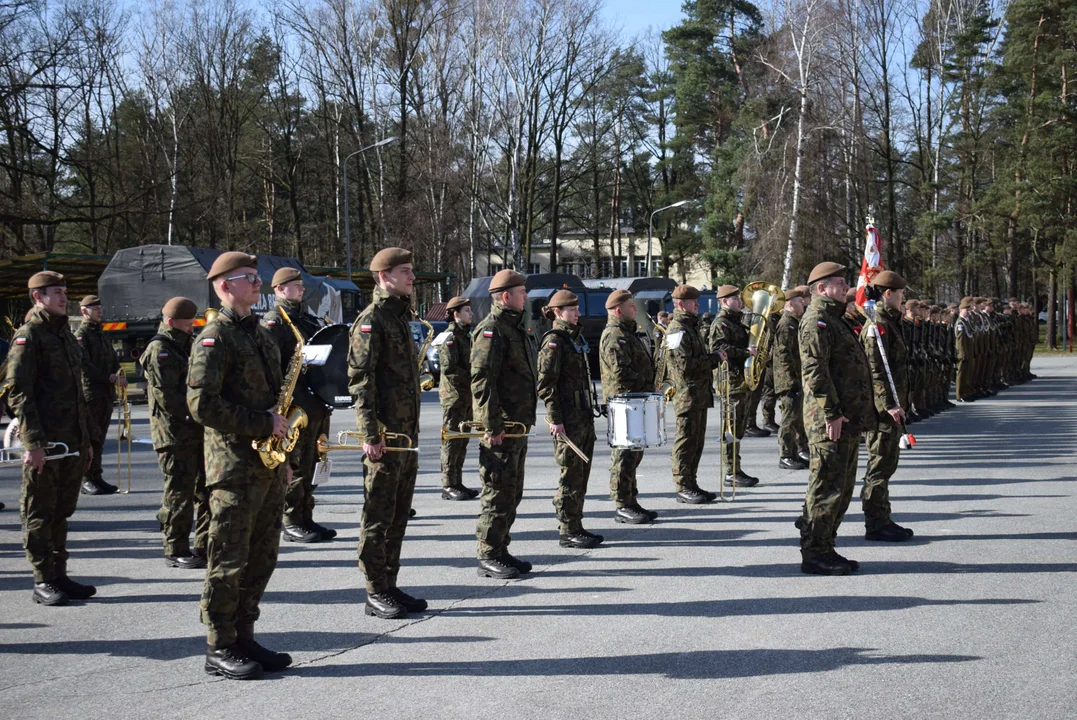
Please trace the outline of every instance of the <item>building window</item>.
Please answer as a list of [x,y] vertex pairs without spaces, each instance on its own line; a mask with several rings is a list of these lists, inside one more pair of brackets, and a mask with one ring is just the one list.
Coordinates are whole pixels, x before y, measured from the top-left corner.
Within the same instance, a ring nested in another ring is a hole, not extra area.
[[619,263],[619,273],[620,277],[627,277],[629,264],[627,260],[620,260]]
[[646,261],[642,260],[636,260],[634,264],[634,276],[639,277],[643,277],[647,275],[647,270]]
[[505,268],[502,264],[497,264],[491,263],[489,266],[489,275],[493,275]]
[[541,268],[539,263],[530,263],[529,268],[529,274],[538,274],[542,272]]
[[599,278],[607,278],[611,277],[612,273],[612,264],[610,260],[605,260],[605,259],[601,261],[600,267]]
[[652,259],[652,275],[662,275],[662,261],[660,258]]

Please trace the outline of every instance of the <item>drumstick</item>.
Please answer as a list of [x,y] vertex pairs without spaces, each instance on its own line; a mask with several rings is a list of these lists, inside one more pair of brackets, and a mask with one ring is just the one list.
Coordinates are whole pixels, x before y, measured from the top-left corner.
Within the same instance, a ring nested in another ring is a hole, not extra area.
[[[565,433],[561,435],[554,435],[555,440],[560,439],[586,463],[590,463],[592,461],[586,455]],[[552,432],[552,426],[547,419],[548,426],[551,426],[551,434]]]

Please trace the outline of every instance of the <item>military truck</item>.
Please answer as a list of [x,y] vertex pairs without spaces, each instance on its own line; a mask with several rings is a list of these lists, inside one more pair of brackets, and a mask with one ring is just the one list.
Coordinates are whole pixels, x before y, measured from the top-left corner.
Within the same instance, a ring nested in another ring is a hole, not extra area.
[[[137,360],[156,331],[161,318],[161,307],[173,296],[186,296],[195,301],[200,313],[195,326],[204,326],[206,309],[221,307],[206,274],[222,250],[171,245],[145,245],[118,250],[98,280],[98,293],[102,300],[104,315],[103,329],[120,358],[121,365],[128,376],[144,386],[144,378]],[[359,308],[359,288],[350,281],[313,276],[294,258],[260,255],[258,259],[258,272],[263,281],[260,300],[254,309],[261,314],[275,306],[271,281],[273,274],[282,267],[294,267],[302,273],[305,287],[304,306],[310,312],[332,324],[354,320]]]

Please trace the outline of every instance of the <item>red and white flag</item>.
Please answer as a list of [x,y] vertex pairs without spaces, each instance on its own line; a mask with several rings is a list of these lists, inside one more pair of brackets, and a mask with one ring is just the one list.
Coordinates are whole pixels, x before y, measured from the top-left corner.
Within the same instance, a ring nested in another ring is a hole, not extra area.
[[880,251],[881,239],[877,230],[873,223],[869,221],[865,226],[866,240],[861,269],[856,288],[856,304],[862,307],[866,301],[866,288],[876,275],[883,270]]

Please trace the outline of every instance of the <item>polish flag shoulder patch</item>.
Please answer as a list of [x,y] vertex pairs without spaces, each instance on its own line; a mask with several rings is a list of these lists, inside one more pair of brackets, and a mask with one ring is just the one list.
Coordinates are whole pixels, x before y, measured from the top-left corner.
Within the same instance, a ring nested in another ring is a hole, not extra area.
[[445,341],[445,344],[450,346],[453,345],[454,341],[450,339]]
[[618,343],[621,345],[625,345],[626,343],[627,342],[623,339],[618,339]]
[[821,328],[826,328],[827,326],[826,322],[819,320],[821,321],[817,321],[817,326]]
[[266,324],[268,325],[266,326],[275,326],[277,325],[277,321],[273,320],[267,320]]
[[21,346],[25,345],[27,341],[28,340],[24,337],[17,337],[15,340],[15,344]]
[[158,355],[158,359],[164,359],[169,357],[169,356],[168,352],[160,352]]
[[77,336],[76,338],[77,342],[81,344],[83,342],[83,338],[81,336]]
[[557,343],[552,341],[548,343],[548,348],[555,349],[558,347]]
[[214,347],[216,338],[203,338],[201,341],[201,345],[204,347]]
[[364,333],[371,333],[372,331],[372,325],[368,324],[364,324],[360,325],[360,331]]
[[494,334],[495,333],[491,330],[490,330],[483,331],[483,337],[488,338],[493,338]]

